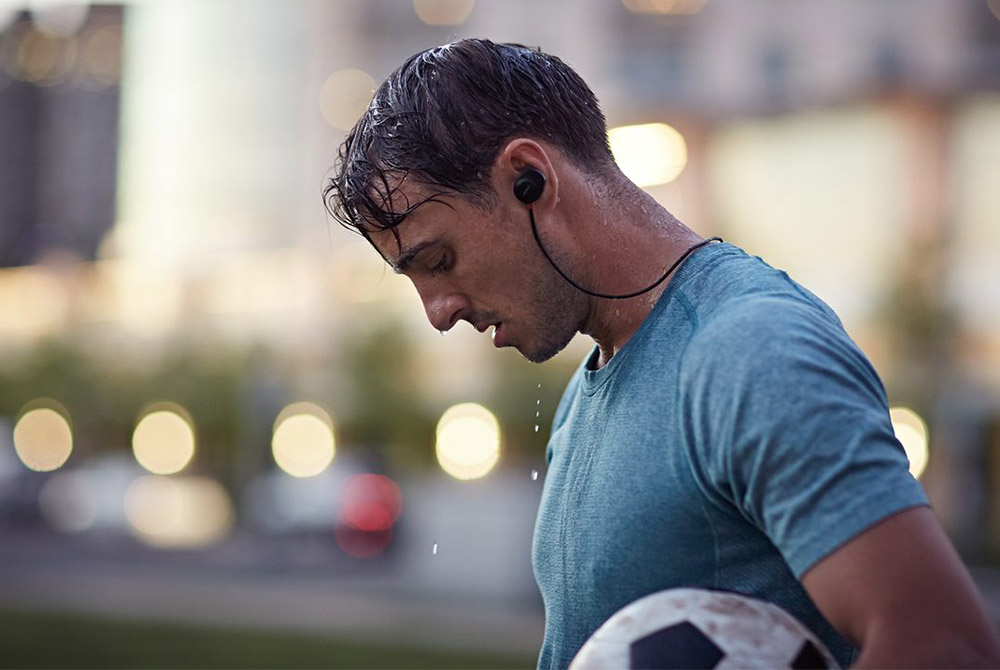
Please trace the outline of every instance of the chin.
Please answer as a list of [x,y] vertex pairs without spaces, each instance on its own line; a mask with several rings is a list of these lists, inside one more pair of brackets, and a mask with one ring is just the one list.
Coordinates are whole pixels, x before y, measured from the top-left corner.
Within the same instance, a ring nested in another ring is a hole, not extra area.
[[560,353],[557,351],[548,351],[548,350],[540,352],[530,351],[525,351],[519,348],[518,350],[526,360],[532,363],[542,363],[552,358],[555,354]]
[[569,343],[575,334],[575,331],[560,339],[544,343],[539,346],[520,345],[516,346],[517,349],[522,356],[530,362],[535,363],[542,363],[550,359],[563,350]]

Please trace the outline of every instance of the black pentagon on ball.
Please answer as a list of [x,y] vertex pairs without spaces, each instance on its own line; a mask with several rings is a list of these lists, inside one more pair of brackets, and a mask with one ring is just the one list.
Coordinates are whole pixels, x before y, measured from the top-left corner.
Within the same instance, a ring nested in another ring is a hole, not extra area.
[[635,670],[643,670],[660,669],[664,670],[697,669],[712,669],[725,655],[702,631],[690,622],[683,622],[656,631],[631,643],[630,648],[630,669]]
[[825,670],[829,667],[826,660],[816,646],[811,641],[806,640],[791,664],[792,670]]

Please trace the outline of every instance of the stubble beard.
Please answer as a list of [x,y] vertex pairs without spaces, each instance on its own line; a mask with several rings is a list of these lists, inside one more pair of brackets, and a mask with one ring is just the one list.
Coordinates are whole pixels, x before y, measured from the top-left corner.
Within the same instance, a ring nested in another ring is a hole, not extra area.
[[536,335],[539,339],[538,343],[526,344],[524,348],[518,347],[519,352],[531,363],[541,363],[550,359],[563,350],[584,325],[586,318],[586,301],[583,295],[550,269],[550,273],[544,273],[537,281],[538,288],[533,297],[532,311],[537,321]]
[[[534,331],[525,336],[537,341],[514,345],[524,358],[533,363],[545,362],[561,352],[584,326],[588,315],[588,302],[585,295],[566,281],[550,264],[539,249],[535,248],[536,242],[532,240],[525,243],[534,249],[531,263],[523,268],[529,276],[528,285],[534,287],[527,310],[530,320],[534,325]],[[507,209],[502,220],[510,222],[521,220],[522,213]],[[572,263],[566,260],[566,265],[572,267]]]

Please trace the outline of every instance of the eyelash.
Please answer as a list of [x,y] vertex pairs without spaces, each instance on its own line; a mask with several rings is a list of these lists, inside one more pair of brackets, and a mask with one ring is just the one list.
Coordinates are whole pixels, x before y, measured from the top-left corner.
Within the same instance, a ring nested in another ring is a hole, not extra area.
[[431,269],[430,273],[431,277],[435,277],[448,269],[447,265],[446,258],[442,258],[440,262]]

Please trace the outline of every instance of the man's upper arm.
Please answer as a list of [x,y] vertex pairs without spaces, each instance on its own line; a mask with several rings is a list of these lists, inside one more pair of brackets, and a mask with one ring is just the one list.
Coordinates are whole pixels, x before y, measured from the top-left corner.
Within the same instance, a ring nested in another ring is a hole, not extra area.
[[896,514],[872,526],[821,560],[802,576],[802,583],[820,610],[833,626],[862,650],[856,667],[1000,667],[1000,643],[975,584],[928,507],[914,507]]
[[902,510],[929,503],[921,487],[908,471],[906,454],[893,432],[884,391],[875,371],[847,335],[815,308],[786,299],[757,299],[729,307],[723,317],[703,326],[687,357],[682,390],[693,464],[708,496],[733,507],[768,536],[796,576],[801,576],[813,565],[872,525]]
[[731,304],[723,317],[703,326],[682,370],[687,435],[706,493],[735,508],[769,537],[831,625],[862,649],[859,664],[880,667],[1000,666],[1000,649],[974,584],[933,516],[921,487],[907,470],[907,458],[892,429],[884,390],[873,368],[845,333],[799,302],[776,298]]

